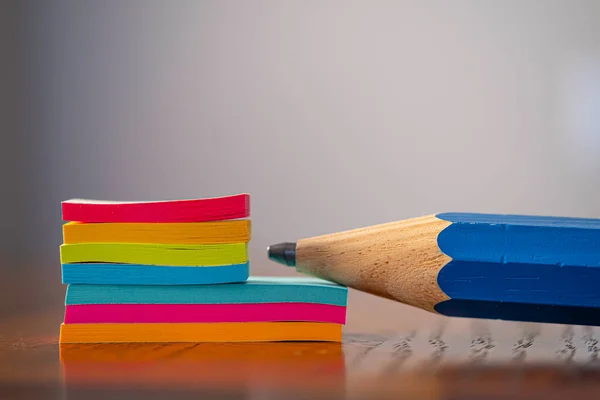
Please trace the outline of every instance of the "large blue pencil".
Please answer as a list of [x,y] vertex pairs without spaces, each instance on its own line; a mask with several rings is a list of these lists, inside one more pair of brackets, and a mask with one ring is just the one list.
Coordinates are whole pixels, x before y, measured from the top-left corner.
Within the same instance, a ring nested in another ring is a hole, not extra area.
[[269,247],[269,258],[289,266],[295,266],[298,271],[323,278],[353,288],[448,316],[586,325],[600,325],[600,219],[511,215],[444,213],[303,239],[295,243],[282,243]]

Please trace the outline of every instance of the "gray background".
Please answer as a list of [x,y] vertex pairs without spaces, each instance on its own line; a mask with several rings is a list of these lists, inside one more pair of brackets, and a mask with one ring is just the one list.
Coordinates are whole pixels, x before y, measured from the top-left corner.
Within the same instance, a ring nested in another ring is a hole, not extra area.
[[[43,259],[38,268],[59,268],[58,247],[61,241],[60,201],[74,197],[123,200],[174,199],[248,192],[252,195],[253,238],[251,244],[251,266],[254,274],[290,274],[266,259],[265,248],[271,243],[443,211],[498,212],[600,217],[600,1],[64,1],[3,2],[2,23],[1,104],[3,209],[10,208],[3,225],[0,247],[6,256]],[[376,307],[404,312],[403,316],[428,318],[421,312],[353,292],[353,310]],[[11,263],[3,262],[7,274]]]

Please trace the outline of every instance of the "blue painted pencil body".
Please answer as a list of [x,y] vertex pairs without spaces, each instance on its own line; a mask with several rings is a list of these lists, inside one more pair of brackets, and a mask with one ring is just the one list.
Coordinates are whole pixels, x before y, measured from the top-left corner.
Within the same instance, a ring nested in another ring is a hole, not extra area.
[[441,251],[453,259],[441,268],[437,277],[438,286],[451,299],[437,304],[434,308],[439,313],[455,316],[592,325],[600,325],[600,220],[521,216],[483,215],[454,213],[437,215],[437,218],[451,222],[436,238]]

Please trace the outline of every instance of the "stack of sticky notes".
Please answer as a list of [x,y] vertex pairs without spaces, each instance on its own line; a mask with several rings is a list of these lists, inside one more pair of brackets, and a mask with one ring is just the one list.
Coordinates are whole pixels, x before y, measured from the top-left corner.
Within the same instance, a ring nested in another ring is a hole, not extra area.
[[247,244],[250,238],[250,221],[242,218],[249,217],[249,195],[242,194],[233,196],[205,199],[152,202],[104,202],[84,200],[70,200],[62,203],[63,220],[70,221],[63,226],[63,244],[61,248],[61,258],[63,283],[71,284],[165,285],[188,284],[206,284],[242,282],[248,278],[248,267]]
[[68,285],[65,303],[65,313],[60,336],[60,343],[158,342],[305,341],[341,341],[342,326],[345,322],[347,287],[313,278],[249,277],[248,243],[250,239],[249,201],[247,193],[225,197],[185,200],[148,202],[116,202],[81,200],[70,200],[62,203],[63,227],[63,243],[60,249],[63,283]]

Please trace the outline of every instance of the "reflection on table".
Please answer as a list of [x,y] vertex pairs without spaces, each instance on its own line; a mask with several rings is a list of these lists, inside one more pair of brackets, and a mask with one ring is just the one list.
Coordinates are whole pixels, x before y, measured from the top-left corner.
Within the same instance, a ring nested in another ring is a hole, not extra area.
[[120,387],[182,388],[247,389],[258,390],[262,389],[309,390],[317,390],[321,393],[332,391],[339,393],[345,387],[345,364],[341,343],[283,343],[208,343],[194,344],[184,343],[148,344],[60,344],[60,357],[63,380],[66,389],[88,385]]

